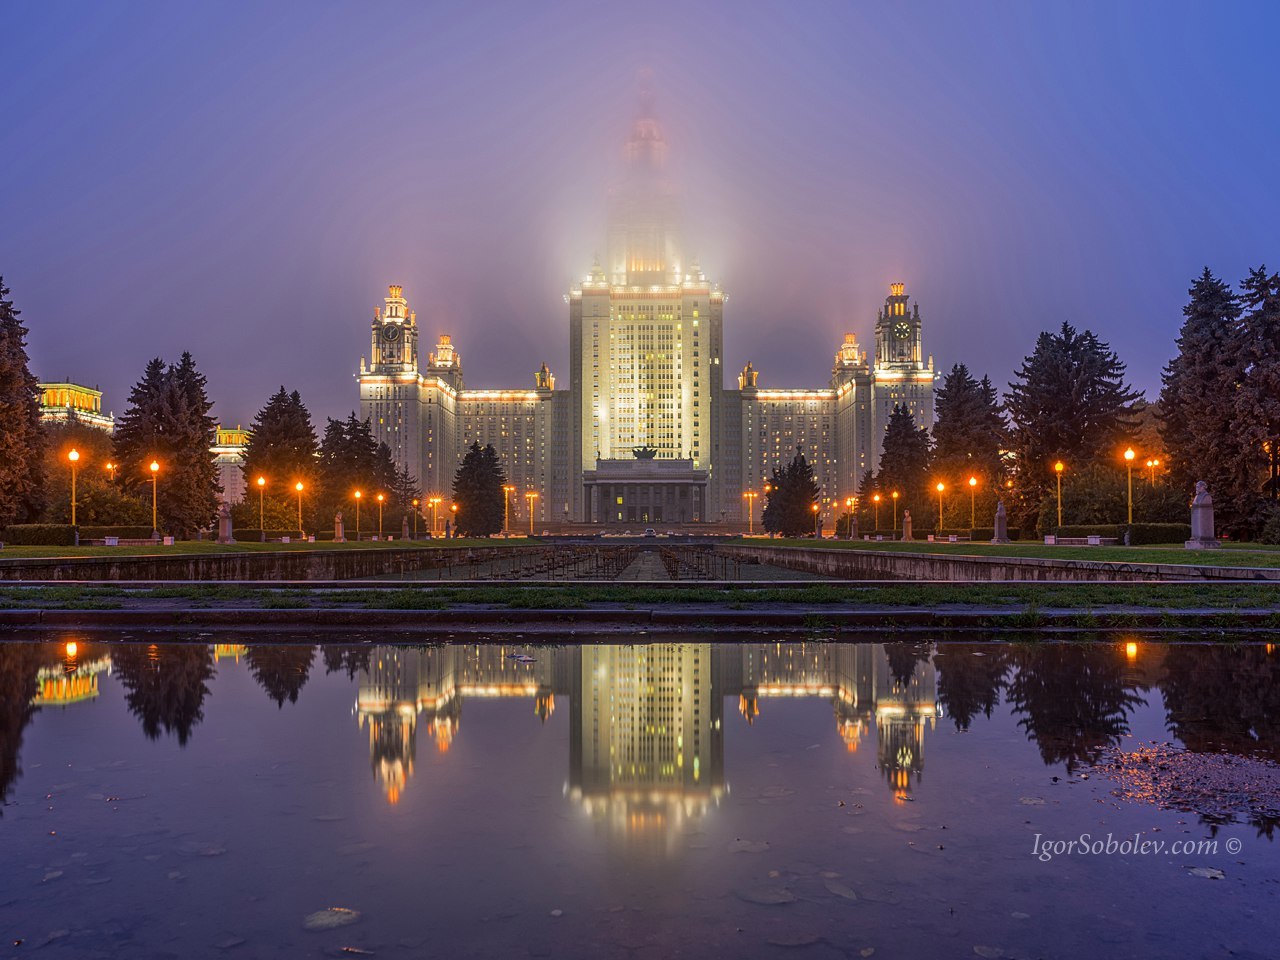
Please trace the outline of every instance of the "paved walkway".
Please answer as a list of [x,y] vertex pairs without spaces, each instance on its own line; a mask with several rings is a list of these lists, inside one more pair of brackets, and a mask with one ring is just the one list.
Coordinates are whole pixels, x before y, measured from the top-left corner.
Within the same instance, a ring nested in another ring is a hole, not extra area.
[[657,550],[647,550],[642,552],[633,562],[622,571],[616,579],[620,582],[627,581],[669,581],[670,579]]

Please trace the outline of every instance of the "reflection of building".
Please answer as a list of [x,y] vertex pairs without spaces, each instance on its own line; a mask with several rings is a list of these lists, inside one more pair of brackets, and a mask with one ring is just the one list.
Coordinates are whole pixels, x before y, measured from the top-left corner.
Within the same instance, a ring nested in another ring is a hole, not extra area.
[[217,431],[216,442],[211,451],[214,457],[219,482],[222,488],[221,499],[227,503],[238,503],[244,500],[246,484],[241,467],[244,461],[244,456],[249,440],[249,431],[238,426],[234,429],[218,426]]
[[41,667],[37,674],[37,692],[31,702],[36,707],[64,706],[98,697],[99,692],[99,675],[106,672],[109,676],[112,664],[110,656],[104,651],[92,651],[79,641],[68,641],[60,647],[62,658],[57,662]]
[[383,307],[374,308],[369,355],[358,375],[361,410],[398,464],[418,477],[425,490],[445,490],[470,442],[493,443],[514,486],[539,494],[532,502],[538,523],[561,520],[622,525],[649,522],[743,520],[743,491],[756,490],[800,448],[814,468],[825,504],[851,496],[865,471],[876,468],[884,430],[895,403],[907,405],[922,427],[932,427],[934,366],[923,350],[921,317],[900,283],[894,283],[875,323],[872,358],[851,332],[838,347],[829,383],[817,389],[780,389],[758,385],[759,372],[749,363],[733,388],[726,388],[722,363],[725,296],[683,246],[677,193],[666,172],[667,141],[646,98],[624,146],[625,169],[610,198],[606,257],[568,291],[570,366],[566,391],[542,364],[531,389],[473,390],[464,388],[460,355],[447,334],[423,357],[419,326],[400,285],[391,285]]
[[69,382],[39,383],[40,397],[40,416],[43,421],[54,422],[73,420],[111,433],[114,429],[114,414],[102,413],[102,394],[100,390]]
[[423,721],[438,750],[447,751],[457,730],[463,700],[517,697],[531,701],[533,714],[543,722],[554,713],[558,701],[569,700],[570,744],[569,794],[614,838],[668,850],[684,824],[716,807],[725,792],[723,706],[726,697],[735,698],[748,723],[767,719],[769,698],[819,698],[832,704],[837,731],[851,753],[874,729],[878,766],[899,795],[922,773],[925,724],[937,715],[935,671],[929,650],[921,649],[905,685],[897,682],[885,644],[790,643],[725,646],[697,643],[564,647],[447,646],[421,649],[378,647],[360,678],[356,717],[369,725],[370,762],[390,801],[398,800],[414,771],[418,724]]

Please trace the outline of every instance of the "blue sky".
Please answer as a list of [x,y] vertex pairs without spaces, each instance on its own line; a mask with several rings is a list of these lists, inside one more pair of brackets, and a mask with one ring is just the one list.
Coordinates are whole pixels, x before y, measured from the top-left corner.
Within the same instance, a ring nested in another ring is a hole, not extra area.
[[566,288],[604,248],[605,197],[635,105],[637,73],[647,67],[685,202],[687,247],[727,289],[725,370],[730,376],[750,358],[767,386],[823,386],[844,330],[869,343],[876,308],[897,279],[921,302],[927,347],[943,370],[958,361],[1004,385],[1041,330],[1069,321],[1109,339],[1139,387],[1154,392],[1172,350],[1188,283],[1206,265],[1233,282],[1259,262],[1280,262],[1280,129],[1273,49],[1280,7],[1265,3],[671,4],[157,4],[30,3],[5,8],[5,81],[0,87],[0,270],[29,326],[37,375],[100,384],[117,414],[148,358],[191,350],[206,373],[222,420],[246,423],[279,384],[300,390],[316,417],[344,415],[357,401],[353,375],[368,346],[368,320],[389,282],[402,283],[426,333],[451,332],[472,387],[527,386],[542,359],[568,383]]

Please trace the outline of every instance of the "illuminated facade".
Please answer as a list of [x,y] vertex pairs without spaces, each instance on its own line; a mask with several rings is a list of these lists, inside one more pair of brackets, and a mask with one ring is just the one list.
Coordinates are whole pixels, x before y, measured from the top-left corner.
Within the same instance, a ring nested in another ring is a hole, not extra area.
[[228,503],[238,503],[244,500],[246,489],[246,482],[242,468],[250,435],[250,431],[239,426],[235,428],[224,428],[218,425],[215,444],[211,449],[218,475],[219,483],[222,489],[220,499]]
[[113,413],[102,413],[102,391],[70,382],[39,383],[40,397],[40,416],[42,421],[55,422],[73,420],[112,433],[115,425]]
[[359,379],[361,411],[397,462],[419,478],[425,491],[448,493],[459,461],[472,442],[493,444],[514,487],[513,524],[527,517],[524,493],[532,491],[536,524],[570,521],[619,526],[745,520],[744,491],[760,491],[774,468],[789,462],[799,447],[813,466],[827,507],[853,494],[866,471],[876,469],[884,430],[895,404],[907,405],[921,427],[932,428],[934,367],[923,351],[919,307],[909,304],[903,283],[894,283],[876,322],[874,350],[870,358],[850,332],[839,347],[828,386],[817,389],[780,389],[758,385],[758,373],[749,363],[734,389],[725,389],[722,364],[725,293],[692,261],[683,260],[676,195],[666,175],[667,143],[646,102],[625,145],[625,173],[610,197],[607,256],[568,291],[570,364],[568,389],[558,390],[546,364],[534,375],[534,389],[468,390],[463,387],[461,359],[446,334],[424,363],[419,356],[417,319],[397,285],[373,315],[369,361],[361,360]]

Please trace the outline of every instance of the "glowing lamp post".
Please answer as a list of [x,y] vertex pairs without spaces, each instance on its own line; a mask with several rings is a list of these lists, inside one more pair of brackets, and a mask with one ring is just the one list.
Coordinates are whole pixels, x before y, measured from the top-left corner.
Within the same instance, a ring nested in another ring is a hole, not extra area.
[[260,475],[255,479],[259,490],[260,510],[260,541],[265,542],[264,500],[265,477]]
[[968,480],[968,484],[970,488],[971,496],[971,530],[976,526],[975,499],[977,481],[976,477],[972,476]]
[[820,507],[818,503],[813,503],[811,506],[814,516],[814,533],[815,539],[820,537],[819,531]]
[[111,482],[115,482],[115,472],[117,465],[112,462],[105,463],[105,468],[109,473]]
[[159,537],[157,514],[157,483],[160,466],[157,461],[153,460],[149,466],[153,491],[153,539]]
[[878,493],[874,493],[872,499],[873,499],[875,515],[875,529],[879,531],[879,516],[878,511],[881,500],[881,495]]
[[755,499],[760,495],[753,491],[748,491],[743,494],[744,499],[748,500],[748,509],[749,535],[753,535],[753,526],[754,504]]
[[458,535],[457,525],[458,521],[458,503],[452,503],[450,509],[453,516],[453,535],[456,539]]
[[897,505],[900,494],[896,490],[891,493],[893,505],[893,532],[896,537],[897,525]]
[[945,489],[944,483],[940,481],[936,485],[936,490],[938,494],[939,510],[939,517],[938,530],[940,535],[943,529],[943,493]]
[[1062,476],[1065,469],[1065,464],[1061,461],[1057,461],[1054,466],[1056,476],[1057,488],[1057,523],[1058,527],[1062,527]]
[[440,497],[431,497],[428,502],[432,510],[432,524],[431,535],[434,539],[438,529],[438,522],[437,509],[442,500]]
[[504,514],[503,531],[504,537],[509,535],[509,512],[510,500],[516,489],[514,485],[503,485],[504,497]]
[[383,506],[385,498],[383,493],[379,493],[375,496],[378,503],[378,532],[379,540],[381,540],[383,533]]
[[73,448],[68,452],[68,459],[70,463],[71,479],[71,501],[70,505],[71,525],[76,526],[76,467],[80,456],[77,450]]
[[534,531],[534,502],[538,497],[538,493],[533,491],[527,491],[524,496],[528,502],[529,520],[529,535],[533,537]]
[[1124,451],[1124,458],[1126,462],[1128,481],[1128,523],[1132,524],[1133,518],[1132,468],[1135,452],[1129,448]]
[[356,539],[358,543],[360,540],[360,508],[362,497],[362,491],[358,490],[354,491],[356,506]]
[[1146,463],[1150,476],[1150,483],[1153,488],[1154,486],[1154,480],[1155,470],[1160,464],[1160,459],[1149,459]]
[[414,509],[414,530],[413,535],[415,540],[417,539],[418,531],[419,499],[416,498],[412,500],[412,505]]
[[302,495],[304,488],[304,484],[300,481],[295,482],[295,490],[297,494],[297,515],[298,529],[301,536],[303,534],[302,517]]

